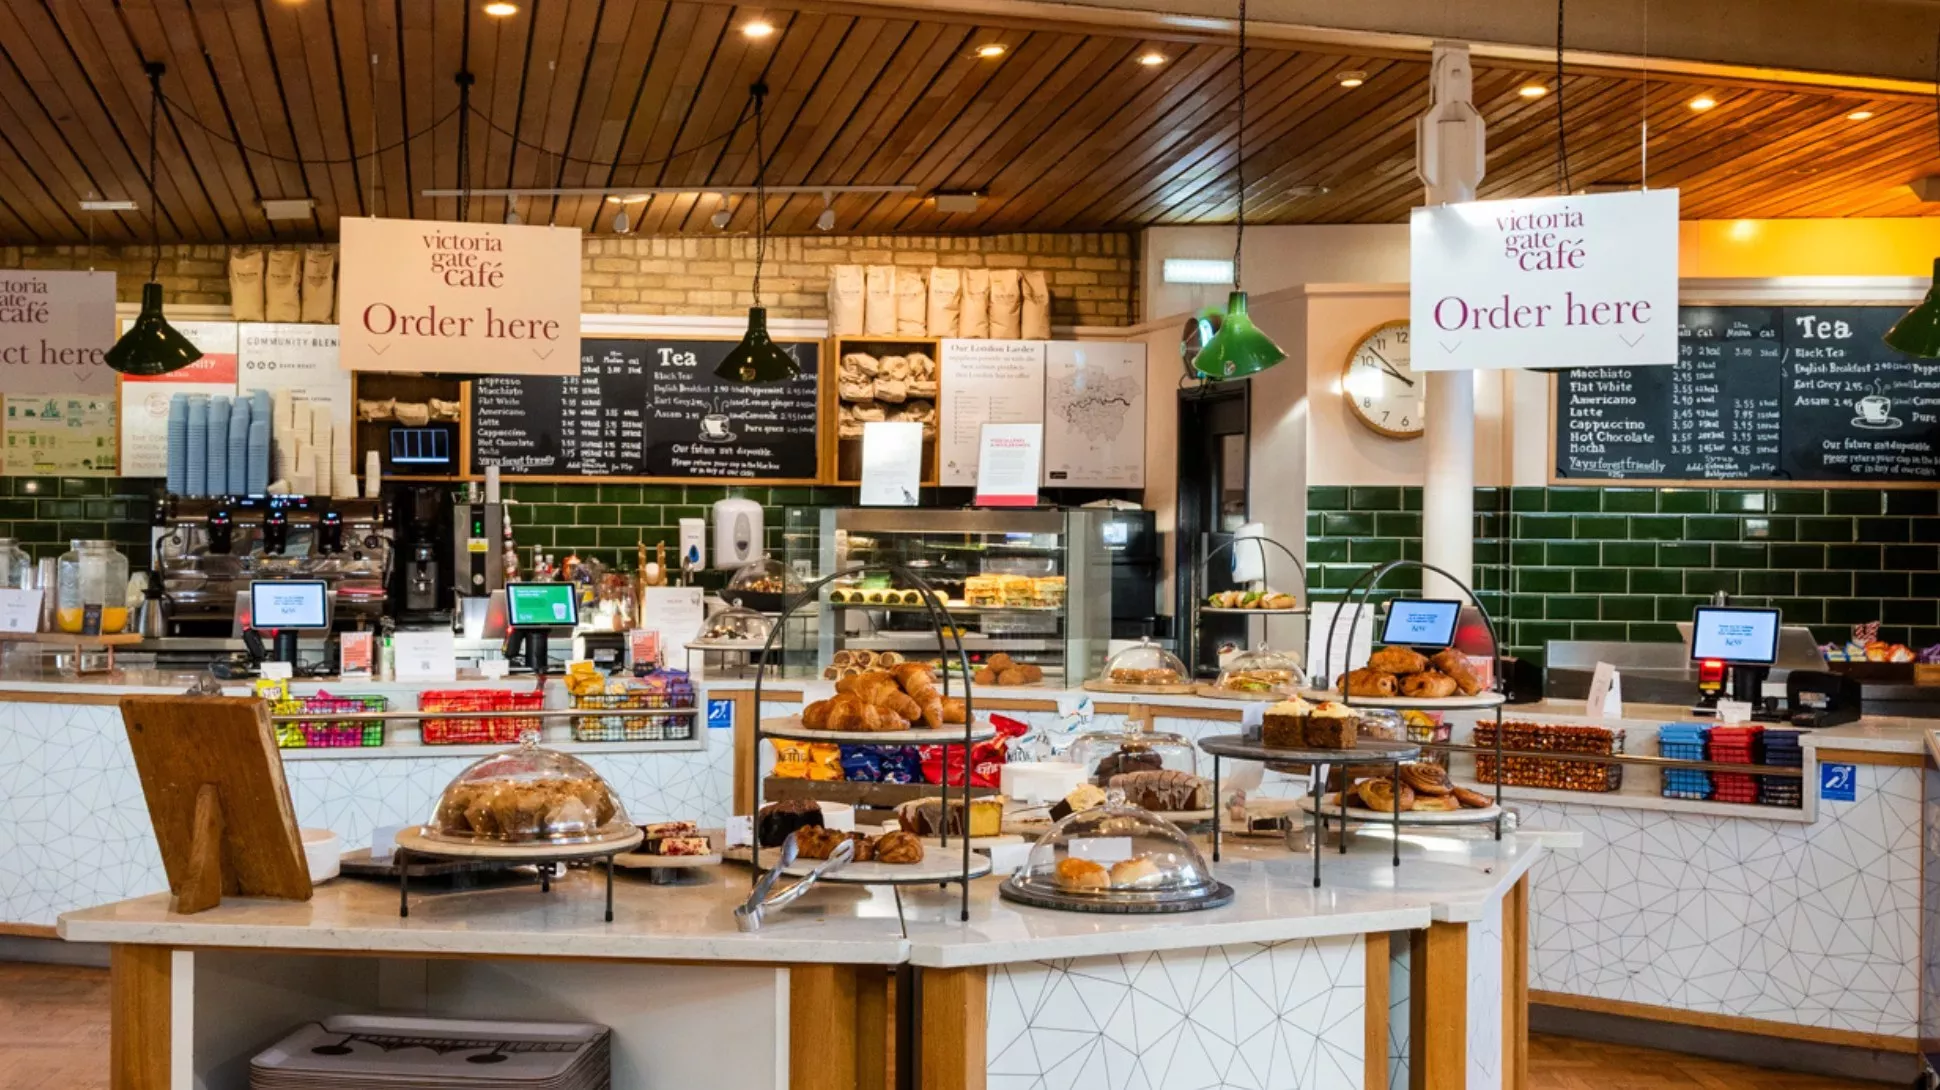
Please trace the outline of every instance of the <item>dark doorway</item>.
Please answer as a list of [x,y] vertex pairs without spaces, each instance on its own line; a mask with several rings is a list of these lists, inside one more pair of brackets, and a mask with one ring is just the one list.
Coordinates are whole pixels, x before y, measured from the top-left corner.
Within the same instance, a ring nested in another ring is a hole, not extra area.
[[1249,385],[1242,383],[1184,388],[1179,395],[1177,532],[1175,536],[1174,628],[1181,657],[1197,672],[1217,672],[1216,645],[1200,648],[1199,633],[1190,630],[1193,594],[1210,592],[1197,577],[1205,534],[1221,541],[1247,520],[1247,492],[1249,476]]

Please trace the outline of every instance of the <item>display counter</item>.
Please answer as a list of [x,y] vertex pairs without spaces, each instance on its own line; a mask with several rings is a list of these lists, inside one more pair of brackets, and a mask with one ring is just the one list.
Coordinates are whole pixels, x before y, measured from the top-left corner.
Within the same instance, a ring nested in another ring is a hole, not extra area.
[[532,886],[421,897],[400,920],[394,888],[342,879],[320,886],[309,904],[232,901],[194,917],[171,916],[161,895],[67,913],[60,922],[65,939],[111,944],[116,971],[114,1063],[132,1090],[234,1079],[255,1053],[303,1020],[377,1009],[446,1016],[582,1019],[614,1027],[614,1086],[884,1087],[890,1041],[902,1039],[894,1062],[927,1089],[1075,1084],[1075,1073],[1162,1090],[1219,1083],[1354,1088],[1419,1064],[1427,1087],[1523,1086],[1522,930],[1529,872],[1549,851],[1544,839],[1525,834],[1498,841],[1471,833],[1409,838],[1398,872],[1384,844],[1354,843],[1325,890],[1313,890],[1297,860],[1277,846],[1236,848],[1215,870],[1236,892],[1231,906],[1178,916],[1090,916],[1011,905],[997,899],[994,878],[975,883],[970,922],[956,920],[954,892],[820,886],[754,933],[737,933],[730,913],[748,891],[748,871],[732,866],[696,887],[649,886],[622,876],[610,925],[596,878],[581,872],[543,892]]

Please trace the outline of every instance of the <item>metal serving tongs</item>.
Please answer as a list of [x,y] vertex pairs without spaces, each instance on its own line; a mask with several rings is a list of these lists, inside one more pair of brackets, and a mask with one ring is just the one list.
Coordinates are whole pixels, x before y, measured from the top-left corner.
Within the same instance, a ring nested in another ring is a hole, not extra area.
[[758,881],[746,902],[733,911],[738,931],[751,932],[758,930],[763,924],[767,913],[785,908],[806,893],[822,875],[846,865],[854,859],[855,847],[854,839],[846,839],[836,847],[829,858],[820,862],[796,883],[771,897],[769,893],[786,868],[794,864],[799,856],[795,833],[790,833],[781,846],[778,861]]

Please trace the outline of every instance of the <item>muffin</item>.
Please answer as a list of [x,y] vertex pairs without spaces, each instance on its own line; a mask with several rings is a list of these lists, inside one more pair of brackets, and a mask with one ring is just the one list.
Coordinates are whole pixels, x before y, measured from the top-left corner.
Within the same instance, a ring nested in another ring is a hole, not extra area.
[[1261,737],[1263,746],[1281,749],[1298,749],[1307,747],[1307,723],[1314,710],[1306,700],[1295,698],[1270,704],[1263,714]]
[[1093,861],[1073,856],[1069,856],[1058,861],[1055,868],[1055,882],[1063,889],[1076,892],[1096,892],[1106,890],[1111,884],[1110,872],[1102,865]]

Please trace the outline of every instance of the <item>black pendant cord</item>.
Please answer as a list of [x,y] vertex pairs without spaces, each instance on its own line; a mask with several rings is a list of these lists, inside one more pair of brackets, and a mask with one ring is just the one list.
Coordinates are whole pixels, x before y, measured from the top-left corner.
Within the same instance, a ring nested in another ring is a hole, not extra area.
[[757,171],[755,180],[757,213],[756,259],[753,283],[753,306],[762,307],[761,284],[765,255],[766,224],[764,115],[763,104],[767,88],[764,84],[756,83],[751,89],[754,117],[756,164]]
[[1569,164],[1565,122],[1564,53],[1566,0],[1557,0],[1555,71],[1555,89],[1557,144],[1557,165],[1561,194],[1567,196],[1573,189]]
[[457,198],[457,219],[462,222],[469,219],[471,183],[470,111],[470,96],[475,77],[467,70],[462,70],[454,77],[459,89],[458,125],[456,155],[459,178],[459,194]]
[[149,283],[158,283],[161,248],[159,227],[158,168],[159,114],[161,99],[161,78],[167,68],[159,62],[148,62],[145,66],[151,85],[151,103],[149,133],[148,182],[150,201],[151,241],[152,253]]
[[1242,290],[1243,237],[1245,228],[1245,198],[1244,146],[1247,90],[1246,77],[1247,27],[1247,0],[1239,0],[1238,31],[1238,79],[1239,83],[1235,173],[1237,188],[1237,206],[1233,282],[1235,291]]

